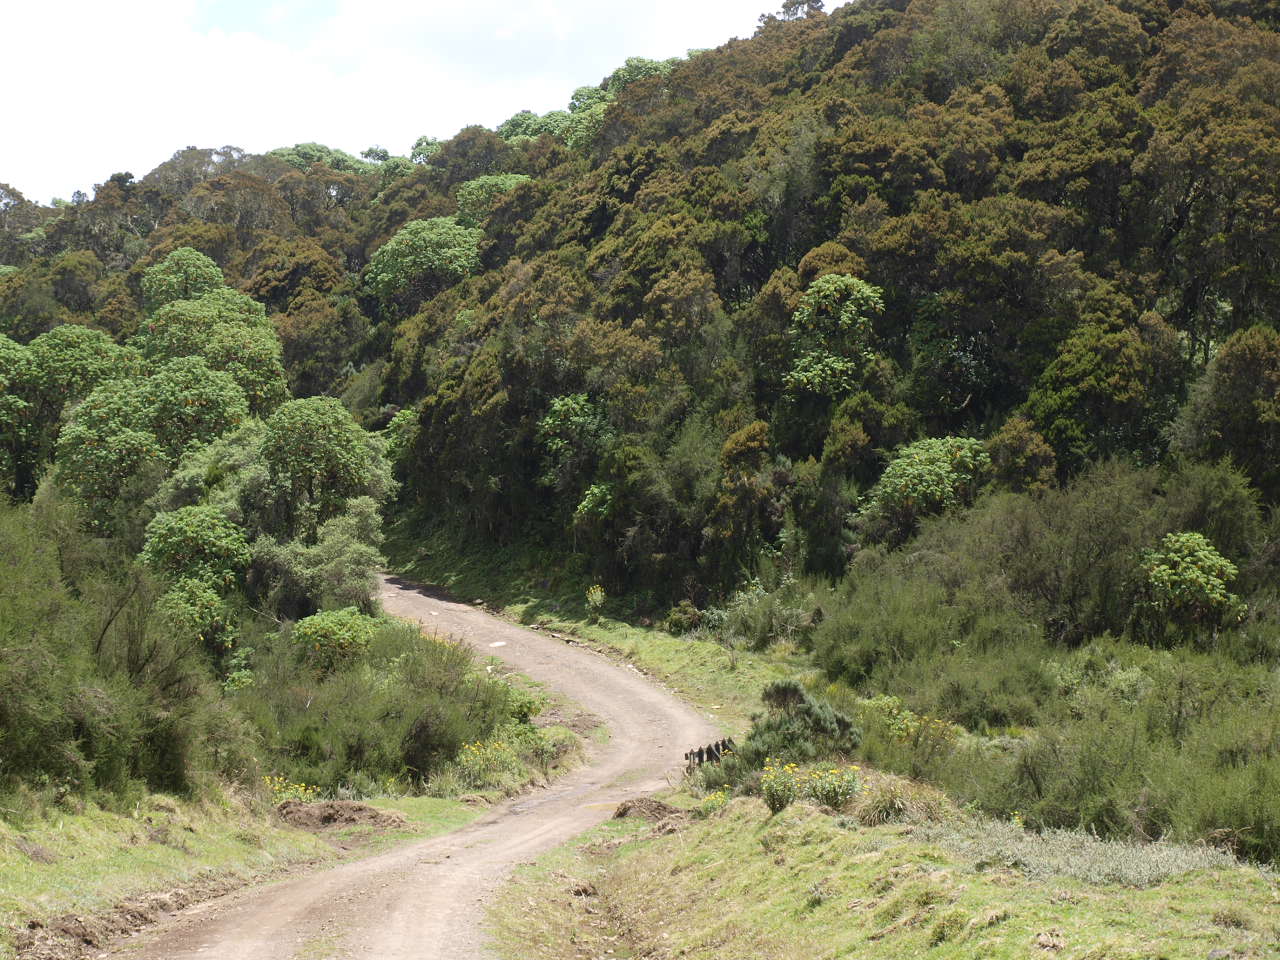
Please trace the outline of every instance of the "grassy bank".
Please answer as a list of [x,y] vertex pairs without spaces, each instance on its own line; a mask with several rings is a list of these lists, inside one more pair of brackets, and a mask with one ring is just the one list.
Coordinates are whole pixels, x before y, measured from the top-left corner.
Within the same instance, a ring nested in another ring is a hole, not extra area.
[[228,797],[220,802],[193,803],[162,795],[148,795],[126,812],[112,812],[89,803],[78,809],[50,809],[43,816],[24,820],[20,826],[0,819],[0,960],[14,958],[19,937],[30,934],[32,920],[51,931],[65,927],[71,917],[91,939],[128,930],[132,914],[154,915],[299,866],[329,861],[412,838],[422,838],[453,830],[475,819],[481,809],[457,801],[424,797],[371,800],[372,805],[400,812],[408,823],[404,829],[372,833],[367,827],[345,828],[319,835],[284,826],[268,809]]
[[636,607],[629,598],[608,598],[597,614],[588,609],[585,592],[594,584],[573,558],[525,544],[508,547],[481,546],[445,526],[424,523],[415,518],[402,518],[389,526],[385,550],[394,570],[421,583],[439,587],[465,602],[482,601],[491,611],[520,623],[567,634],[613,655],[619,655],[713,717],[726,732],[736,734],[746,729],[750,715],[759,709],[759,692],[767,683],[808,669],[806,660],[780,648],[760,653],[730,650],[719,642],[674,636],[653,625],[652,612]]
[[1280,888],[1275,877],[1201,847],[1106,843],[1079,834],[1068,837],[1026,835],[1018,826],[967,821],[869,826],[798,803],[773,816],[756,798],[738,798],[718,812],[669,834],[637,821],[614,821],[522,870],[502,894],[490,917],[503,956],[525,960],[575,960],[588,957],[795,960],[838,957],[1020,958],[1042,956],[1119,960],[1273,956],[1280,947]]

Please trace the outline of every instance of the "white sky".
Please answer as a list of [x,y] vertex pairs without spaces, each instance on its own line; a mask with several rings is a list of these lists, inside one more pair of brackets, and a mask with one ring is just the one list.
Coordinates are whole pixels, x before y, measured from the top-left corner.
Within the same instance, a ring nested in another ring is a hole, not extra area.
[[630,55],[662,59],[752,34],[759,14],[780,0],[653,0],[646,4],[615,4],[585,0],[493,0],[486,4],[405,0],[17,0],[5,9],[0,89],[6,91],[0,123],[0,179],[40,202],[85,191],[120,170],[140,177],[183,147],[237,146],[253,152],[314,140],[355,153],[375,143],[403,155],[422,133],[445,138],[472,122],[492,127],[519,110],[563,109],[574,87],[597,83]]

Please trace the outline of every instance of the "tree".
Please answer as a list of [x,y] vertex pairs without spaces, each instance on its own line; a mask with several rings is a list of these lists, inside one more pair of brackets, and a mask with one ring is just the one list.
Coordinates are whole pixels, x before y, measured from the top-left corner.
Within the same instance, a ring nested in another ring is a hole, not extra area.
[[1076,468],[1086,460],[1134,452],[1147,461],[1156,461],[1163,452],[1165,428],[1175,414],[1185,377],[1185,364],[1177,334],[1156,314],[1144,314],[1135,325],[1115,320],[1081,325],[1061,346],[1057,356],[1038,377],[1023,410],[1053,447],[1060,463]]
[[784,378],[784,384],[793,392],[805,392],[833,398],[847,393],[859,384],[865,366],[874,360],[871,317],[884,308],[880,289],[857,278],[843,274],[829,273],[815,279],[801,297],[789,331],[795,356],[791,371]]
[[780,18],[786,20],[792,20],[821,13],[824,5],[824,0],[784,0],[780,10]]
[[30,407],[30,430],[27,440],[26,465],[20,491],[25,497],[33,494],[37,471],[48,461],[54,450],[64,413],[87,396],[98,384],[111,379],[132,377],[140,371],[141,361],[134,351],[117,345],[104,332],[76,325],[60,325],[34,339],[27,347],[30,363],[25,395]]
[[33,427],[34,413],[30,401],[25,398],[32,380],[31,359],[27,348],[0,334],[0,482],[8,493],[17,493],[20,487],[28,486],[29,440]]
[[158,514],[147,527],[145,543],[139,558],[160,576],[174,583],[187,580],[208,584],[223,592],[232,586],[249,562],[250,552],[244,531],[212,506],[196,505]]
[[1055,477],[1056,458],[1053,450],[1042,435],[1036,432],[1030,420],[1021,416],[1013,416],[987,441],[986,450],[991,459],[993,481],[1012,491],[1038,493],[1048,489]]
[[479,245],[484,236],[481,230],[461,225],[455,217],[439,217],[426,220],[411,220],[374,253],[366,273],[366,284],[386,305],[397,304],[410,313],[423,300],[475,271],[479,265]]
[[349,498],[365,495],[385,496],[389,487],[388,467],[370,439],[336,398],[313,397],[285,402],[267,420],[262,454],[272,478],[289,490],[293,515],[292,527],[310,541],[320,524],[339,513]]
[[465,227],[478,227],[484,222],[498,197],[523,183],[532,180],[528,175],[510,173],[484,176],[464,183],[458,187],[457,196],[458,207],[457,222]]
[[416,164],[421,164],[425,163],[440,150],[441,144],[437,138],[424,135],[418,138],[411,149],[410,156],[411,161]]
[[245,394],[251,414],[260,416],[268,413],[289,397],[289,393],[282,361],[281,343],[273,331],[221,323],[212,330],[200,353],[212,369],[228,373]]
[[1223,343],[1202,377],[1195,383],[1173,429],[1173,447],[1181,453],[1214,461],[1228,455],[1245,471],[1270,503],[1280,499],[1280,331],[1261,325],[1235,333]]
[[963,437],[942,437],[917,441],[898,452],[868,495],[866,503],[858,515],[857,524],[871,540],[901,544],[914,533],[922,518],[971,503],[990,467],[990,458],[979,440]]
[[1144,551],[1140,560],[1141,577],[1133,624],[1136,633],[1148,640],[1161,641],[1171,633],[1185,635],[1212,631],[1241,618],[1244,608],[1238,597],[1228,591],[1227,586],[1238,574],[1236,566],[1220,554],[1211,542],[1201,534],[1193,532],[1175,532],[1164,536],[1158,549]]
[[705,535],[709,554],[718,560],[722,576],[727,582],[737,578],[755,559],[756,550],[780,528],[780,508],[776,501],[777,488],[772,469],[772,455],[768,423],[756,421],[737,431],[726,439],[720,454],[721,475]]
[[168,255],[159,263],[144,271],[141,282],[142,293],[148,309],[154,310],[175,300],[191,300],[224,285],[223,274],[214,261],[205,255],[189,247],[181,247]]
[[206,443],[240,425],[248,417],[249,409],[244,392],[230,374],[211,369],[202,357],[181,357],[163,363],[150,377],[132,382],[140,417],[139,424],[155,436],[169,461],[177,461],[184,452]]
[[132,485],[158,482],[159,476],[169,465],[169,459],[157,437],[150,431],[140,400],[137,380],[117,380],[101,384],[76,408],[58,437],[56,449],[56,474],[60,482],[87,510],[91,524],[109,533],[114,521],[114,508],[123,491]]

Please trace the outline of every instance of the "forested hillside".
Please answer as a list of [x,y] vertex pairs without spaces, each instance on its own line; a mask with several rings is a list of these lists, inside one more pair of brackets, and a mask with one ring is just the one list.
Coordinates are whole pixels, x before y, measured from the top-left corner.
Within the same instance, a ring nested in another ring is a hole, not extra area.
[[[963,799],[1036,823],[1142,836],[1214,837],[1253,857],[1280,855],[1280,294],[1280,5],[1221,0],[864,0],[829,11],[794,1],[747,38],[669,62],[630,60],[599,84],[572,91],[566,109],[416,142],[403,157],[374,146],[359,158],[313,143],[258,154],[188,148],[143,177],[117,172],[86,196],[46,209],[0,186],[0,478],[28,520],[57,508],[170,582],[168,606],[201,617],[235,581],[235,600],[282,622],[367,599],[322,575],[338,541],[376,563],[376,513],[399,482],[398,510],[484,543],[548,545],[639,612],[743,646],[788,642],[814,652],[834,700],[897,696],[861,718],[864,748],[880,763],[941,782]],[[193,580],[164,541],[207,533],[229,547]],[[348,446],[321,466],[289,445],[320,430]],[[228,683],[237,646],[201,621],[199,633]],[[66,553],[42,559],[42,577],[78,590]]]

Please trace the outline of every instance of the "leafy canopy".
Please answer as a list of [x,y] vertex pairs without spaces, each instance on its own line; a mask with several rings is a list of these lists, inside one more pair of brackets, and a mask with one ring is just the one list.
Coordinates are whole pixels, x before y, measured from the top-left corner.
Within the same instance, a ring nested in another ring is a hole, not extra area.
[[159,575],[173,582],[188,580],[210,585],[221,590],[229,588],[248,564],[250,553],[244,531],[212,506],[196,505],[157,515],[147,527],[144,546],[139,558]]
[[149,309],[153,310],[175,300],[193,299],[224,285],[223,273],[211,258],[190,247],[181,247],[169,254],[159,263],[147,269],[142,275],[141,286],[144,299]]

